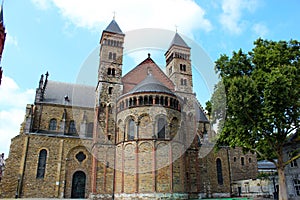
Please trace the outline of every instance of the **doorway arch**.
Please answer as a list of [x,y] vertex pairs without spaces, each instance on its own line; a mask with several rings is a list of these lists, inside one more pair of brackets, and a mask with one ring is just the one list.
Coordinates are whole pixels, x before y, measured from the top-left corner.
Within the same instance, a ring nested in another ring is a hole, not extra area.
[[72,183],[71,198],[85,198],[85,194],[86,180],[86,174],[82,171],[76,171],[73,175],[72,179]]

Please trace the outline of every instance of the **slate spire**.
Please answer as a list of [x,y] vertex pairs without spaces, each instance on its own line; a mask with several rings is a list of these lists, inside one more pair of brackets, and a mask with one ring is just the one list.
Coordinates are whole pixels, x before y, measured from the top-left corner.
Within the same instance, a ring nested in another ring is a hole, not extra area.
[[115,20],[116,19],[113,19],[104,31],[111,32],[111,33],[124,34]]
[[176,31],[176,33],[170,45],[170,47],[174,45],[183,47],[190,48],[178,33]]

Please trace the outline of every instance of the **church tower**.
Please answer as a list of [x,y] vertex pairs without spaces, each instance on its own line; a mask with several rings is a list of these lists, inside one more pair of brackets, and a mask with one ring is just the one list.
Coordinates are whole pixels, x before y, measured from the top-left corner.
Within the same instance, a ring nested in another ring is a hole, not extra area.
[[178,33],[176,31],[176,33],[172,41],[168,50],[165,54],[166,62],[166,72],[169,78],[172,80],[175,85],[175,91],[178,92],[188,93],[190,94],[193,92],[192,73],[190,55],[190,48]]
[[[100,56],[98,72],[98,83],[96,89],[95,113],[94,122],[93,142],[92,151],[93,155],[91,180],[92,192],[94,194],[100,195],[99,198],[103,200],[104,195],[111,194],[113,190],[113,178],[115,144],[116,124],[116,102],[118,97],[122,95],[123,88],[121,80],[122,76],[123,52],[123,47],[125,34],[124,34],[115,20],[114,18],[103,32],[100,41],[100,51],[99,56]],[[99,171],[99,168],[104,169]]]
[[117,98],[121,95],[122,89],[121,78],[122,74],[123,52],[123,47],[125,34],[121,30],[114,18],[111,22],[103,32],[100,41],[100,58],[98,72],[97,96],[96,103],[96,108],[98,108],[98,120],[99,126],[98,139],[103,140],[101,139],[108,140],[114,142],[115,134],[115,120],[116,102]]

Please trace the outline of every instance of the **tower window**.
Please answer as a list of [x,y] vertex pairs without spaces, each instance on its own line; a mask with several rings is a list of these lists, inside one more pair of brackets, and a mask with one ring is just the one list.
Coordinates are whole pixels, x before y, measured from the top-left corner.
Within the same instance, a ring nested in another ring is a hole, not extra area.
[[49,125],[49,130],[56,130],[57,126],[57,120],[55,119],[51,119]]
[[169,76],[172,72],[172,65],[169,69]]
[[46,166],[47,150],[43,149],[39,152],[38,165],[36,178],[44,178]]
[[221,185],[223,185],[223,180],[222,169],[222,165],[221,160],[219,157],[216,161],[217,175],[218,184]]
[[113,55],[112,52],[109,52],[109,59],[112,59]]
[[116,71],[113,67],[112,72],[112,74],[114,77],[116,72],[114,71]]
[[75,134],[76,132],[76,128],[75,121],[73,120],[71,120],[69,126],[69,134]]
[[116,53],[113,53],[113,60],[116,60]]
[[182,71],[186,71],[186,65],[184,64],[180,64],[180,70]]
[[183,82],[185,86],[187,85],[187,81],[188,80],[184,79],[184,82]]
[[107,73],[107,75],[111,75],[112,73],[112,72],[111,68],[108,68]]
[[114,87],[109,87],[108,93],[111,94],[112,94],[113,88]]

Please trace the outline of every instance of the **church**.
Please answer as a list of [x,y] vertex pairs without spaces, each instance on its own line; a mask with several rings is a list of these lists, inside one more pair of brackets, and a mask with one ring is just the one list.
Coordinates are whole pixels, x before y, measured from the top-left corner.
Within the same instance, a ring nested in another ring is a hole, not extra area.
[[126,74],[122,74],[124,44],[126,35],[122,31],[114,18],[103,32],[100,39],[99,62],[97,85],[93,86],[52,81],[48,72],[40,77],[33,104],[27,104],[24,121],[21,126],[20,134],[12,139],[9,156],[6,161],[6,167],[1,184],[3,198],[79,198],[104,199],[194,199],[210,197],[229,197],[233,193],[231,185],[236,180],[256,178],[257,172],[256,155],[251,153],[243,154],[240,148],[232,149],[225,147],[217,151],[213,150],[211,141],[215,135],[211,128],[209,120],[197,99],[193,89],[191,58],[191,49],[179,34],[175,33],[165,54],[166,67],[162,70],[148,54],[143,61]]

